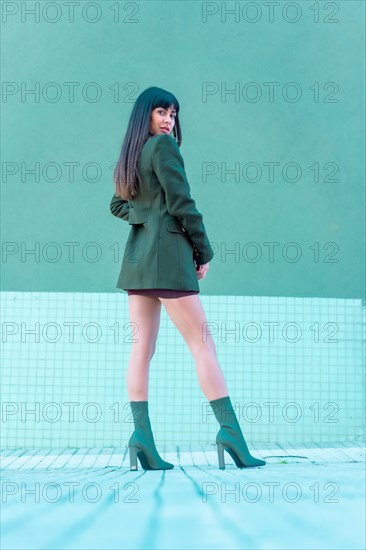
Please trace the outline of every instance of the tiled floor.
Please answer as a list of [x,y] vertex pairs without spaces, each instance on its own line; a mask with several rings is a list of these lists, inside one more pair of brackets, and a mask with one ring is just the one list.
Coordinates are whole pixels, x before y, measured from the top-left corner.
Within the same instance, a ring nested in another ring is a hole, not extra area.
[[266,465],[258,468],[237,469],[226,452],[226,470],[218,470],[215,446],[159,448],[162,457],[175,464],[174,470],[160,471],[130,471],[126,448],[3,450],[2,458],[2,549],[154,549],[312,549],[351,550],[365,548],[364,517],[365,455],[363,442],[353,441],[327,444],[259,444],[250,446],[252,454],[266,460]]

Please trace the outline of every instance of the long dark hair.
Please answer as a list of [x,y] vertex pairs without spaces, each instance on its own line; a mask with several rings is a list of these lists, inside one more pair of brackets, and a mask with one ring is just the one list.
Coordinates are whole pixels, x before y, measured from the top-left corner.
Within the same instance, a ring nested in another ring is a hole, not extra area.
[[150,130],[150,121],[151,111],[158,107],[166,109],[173,105],[176,111],[175,124],[171,135],[175,138],[179,147],[182,141],[181,130],[178,113],[179,113],[179,102],[173,94],[159,87],[149,87],[140,94],[137,99],[132,110],[126,133],[123,141],[120,154],[114,172],[113,178],[115,185],[115,194],[126,200],[132,199],[138,194],[139,188],[139,180],[138,159],[142,148],[145,142],[151,137]]

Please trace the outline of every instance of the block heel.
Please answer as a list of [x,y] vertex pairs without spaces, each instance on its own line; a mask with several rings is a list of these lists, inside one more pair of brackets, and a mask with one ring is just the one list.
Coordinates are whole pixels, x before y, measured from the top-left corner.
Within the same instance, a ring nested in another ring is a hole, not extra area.
[[219,465],[219,469],[225,469],[224,449],[224,446],[221,444],[217,444],[218,460]]
[[138,451],[137,447],[130,446],[129,449],[130,466],[130,470],[138,470],[137,455]]

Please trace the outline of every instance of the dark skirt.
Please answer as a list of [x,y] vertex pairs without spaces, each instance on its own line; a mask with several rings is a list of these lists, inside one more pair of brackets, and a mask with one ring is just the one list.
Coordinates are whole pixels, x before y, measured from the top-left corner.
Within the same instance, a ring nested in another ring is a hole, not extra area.
[[198,294],[198,291],[187,291],[167,289],[137,289],[135,290],[131,289],[127,289],[128,295],[137,295],[154,296],[164,298],[177,298],[186,296],[191,295]]

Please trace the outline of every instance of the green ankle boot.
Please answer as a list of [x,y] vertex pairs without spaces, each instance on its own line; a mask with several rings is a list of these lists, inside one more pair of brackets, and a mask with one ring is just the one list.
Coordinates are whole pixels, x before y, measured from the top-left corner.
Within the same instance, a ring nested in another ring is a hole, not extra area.
[[247,446],[229,396],[226,396],[209,402],[217,420],[221,426],[216,437],[216,441],[218,454],[219,468],[225,470],[224,449],[228,452],[233,459],[238,468],[261,466],[267,463],[264,460],[258,459],[251,455]]
[[148,470],[164,470],[174,468],[174,465],[161,459],[156,448],[150,422],[148,411],[148,401],[131,401],[130,404],[132,412],[135,429],[129,440],[130,470],[138,470],[137,459],[138,458],[143,469]]

